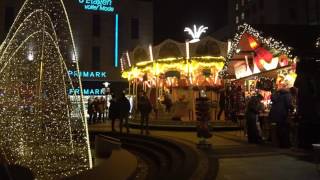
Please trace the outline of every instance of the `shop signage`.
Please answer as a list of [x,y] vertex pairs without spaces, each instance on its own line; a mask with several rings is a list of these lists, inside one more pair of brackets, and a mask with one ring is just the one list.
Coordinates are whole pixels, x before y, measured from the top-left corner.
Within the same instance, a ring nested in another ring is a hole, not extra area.
[[95,11],[110,12],[114,12],[115,7],[114,9],[113,5],[112,0],[79,0],[79,3],[83,5],[85,10]]
[[69,76],[74,77],[79,77],[79,75],[80,73],[80,77],[87,78],[107,78],[107,76],[106,72],[94,71],[80,71],[80,72],[78,75],[78,72],[76,71],[69,70],[68,72]]
[[[102,89],[82,89],[84,97],[85,96],[100,95],[105,95],[105,88],[100,88]],[[69,90],[68,94],[71,95],[75,95],[73,94],[79,95],[80,93],[80,88],[75,88],[77,89],[69,89]]]

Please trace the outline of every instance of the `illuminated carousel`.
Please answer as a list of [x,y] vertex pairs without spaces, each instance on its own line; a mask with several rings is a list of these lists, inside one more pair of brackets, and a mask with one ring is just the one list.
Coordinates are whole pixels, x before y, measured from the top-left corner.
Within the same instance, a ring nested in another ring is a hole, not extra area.
[[[138,46],[131,52],[124,53],[121,59],[122,76],[128,80],[129,84],[129,93],[132,97],[134,106],[133,111],[137,109],[137,99],[139,92],[146,92],[152,104],[153,109],[151,121],[163,122],[165,124],[169,124],[173,122],[196,122],[195,107],[195,101],[200,92],[205,94],[211,101],[213,112],[211,120],[214,121],[218,98],[217,91],[223,87],[223,81],[219,78],[219,73],[224,66],[227,49],[227,43],[221,42],[211,37],[207,37],[198,42],[192,43],[180,43],[169,39],[156,46]],[[168,98],[172,106],[168,109],[167,104]],[[139,117],[134,119],[139,122]]]

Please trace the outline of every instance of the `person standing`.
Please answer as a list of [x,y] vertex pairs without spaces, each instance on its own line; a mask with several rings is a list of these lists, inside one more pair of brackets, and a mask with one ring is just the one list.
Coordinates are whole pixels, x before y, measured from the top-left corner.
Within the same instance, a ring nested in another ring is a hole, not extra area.
[[126,97],[124,93],[123,92],[118,100],[118,102],[120,125],[119,124],[120,128],[120,132],[122,133],[123,121],[124,121],[127,131],[127,133],[129,133],[129,129],[128,120],[131,106],[129,101]]
[[102,117],[103,119],[104,104],[103,97],[102,97],[98,99],[97,107],[98,119],[97,121],[103,122],[103,121]]
[[87,111],[89,115],[89,122],[88,120],[89,124],[90,124],[94,123],[93,122],[95,111],[93,100],[91,97],[88,99],[88,110]]
[[166,109],[164,110],[169,113],[171,112],[172,102],[171,98],[170,98],[169,94],[165,94],[164,97],[164,99],[163,104],[164,104]]
[[263,100],[263,96],[261,94],[257,94],[257,95],[251,97],[248,102],[245,115],[246,119],[247,132],[248,138],[248,142],[257,144],[262,143],[262,139],[259,133],[259,131],[257,125],[259,114],[263,109],[263,104],[260,102]]
[[271,98],[272,104],[269,115],[271,122],[276,123],[277,135],[278,141],[279,139],[279,144],[280,148],[289,148],[290,146],[290,138],[289,134],[290,132],[288,118],[290,110],[291,111],[293,111],[292,98],[288,90],[284,89],[279,89]]
[[220,119],[220,118],[222,114],[225,110],[225,99],[226,101],[225,92],[223,89],[220,93],[219,108],[220,108],[219,111],[217,118],[219,121]]
[[116,98],[114,94],[112,94],[112,99],[110,100],[109,111],[109,119],[111,120],[112,124],[112,131],[115,131],[114,127],[115,121],[115,120],[119,118],[119,112],[118,103]]
[[140,111],[141,119],[141,134],[143,134],[143,130],[145,130],[147,135],[148,133],[149,135],[149,115],[152,109],[152,107],[150,101],[146,95],[146,94],[144,91],[143,93],[139,99],[138,102],[138,110]]
[[93,102],[94,108],[94,109],[93,123],[96,123],[98,119],[99,107],[99,98],[97,97],[95,97]]

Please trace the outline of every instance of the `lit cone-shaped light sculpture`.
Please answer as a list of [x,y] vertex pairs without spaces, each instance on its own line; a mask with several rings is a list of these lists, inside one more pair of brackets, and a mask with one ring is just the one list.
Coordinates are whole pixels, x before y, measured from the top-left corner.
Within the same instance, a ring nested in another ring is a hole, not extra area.
[[81,94],[71,101],[67,91],[74,92],[76,87],[81,93],[81,81],[79,77],[71,77],[67,74],[69,69],[79,71],[73,37],[65,7],[62,0],[27,0],[17,16],[5,40],[0,46],[0,153],[5,156],[10,164],[16,164],[27,167],[33,172],[37,179],[56,179],[61,178],[79,173],[92,167],[91,154],[89,144],[88,131]]

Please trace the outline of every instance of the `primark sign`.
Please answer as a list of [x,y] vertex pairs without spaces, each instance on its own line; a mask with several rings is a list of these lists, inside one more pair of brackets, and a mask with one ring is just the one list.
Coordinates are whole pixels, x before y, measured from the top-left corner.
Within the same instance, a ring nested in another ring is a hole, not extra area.
[[[90,96],[105,95],[105,88],[83,88],[82,91],[83,95],[86,96]],[[69,89],[68,92],[69,95],[80,95],[80,88],[77,88],[73,89]]]
[[78,0],[80,4],[82,4],[83,5],[85,10],[94,11],[110,12],[114,12],[115,8],[113,6],[112,0]]
[[78,74],[78,71],[69,70],[68,73],[70,77],[79,77],[79,76],[83,78],[107,78],[107,76],[106,72],[96,71],[80,71]]

